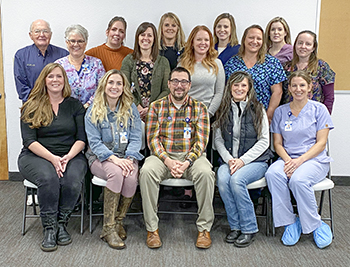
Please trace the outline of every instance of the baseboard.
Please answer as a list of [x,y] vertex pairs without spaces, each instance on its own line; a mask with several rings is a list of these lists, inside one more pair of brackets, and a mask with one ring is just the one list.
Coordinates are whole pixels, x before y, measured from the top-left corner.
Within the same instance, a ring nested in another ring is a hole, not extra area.
[[[340,186],[350,186],[350,176],[332,176],[332,180],[334,181],[335,185]],[[22,175],[18,172],[9,172],[9,180],[12,181],[23,181],[23,179]]]

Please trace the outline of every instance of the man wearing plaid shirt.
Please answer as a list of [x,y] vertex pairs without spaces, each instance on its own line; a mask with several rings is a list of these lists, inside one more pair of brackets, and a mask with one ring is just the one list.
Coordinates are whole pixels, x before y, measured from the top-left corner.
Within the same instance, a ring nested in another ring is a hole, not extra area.
[[181,67],[177,67],[170,74],[168,85],[170,92],[168,96],[154,102],[150,105],[146,121],[147,141],[152,155],[147,158],[140,172],[139,180],[141,191],[144,218],[148,232],[146,245],[150,248],[159,248],[162,244],[158,232],[158,225],[157,206],[159,191],[159,185],[161,181],[170,178],[184,178],[192,181],[196,192],[198,207],[198,218],[196,223],[199,232],[196,244],[197,248],[209,248],[211,244],[210,232],[214,219],[214,214],[212,205],[215,179],[212,167],[204,152],[208,141],[210,129],[209,117],[206,106],[202,103],[188,96],[191,85],[191,80],[189,71]]

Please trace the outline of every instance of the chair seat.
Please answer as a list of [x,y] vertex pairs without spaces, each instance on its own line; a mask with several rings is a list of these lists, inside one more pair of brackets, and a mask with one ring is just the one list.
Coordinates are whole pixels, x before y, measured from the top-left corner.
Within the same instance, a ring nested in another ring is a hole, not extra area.
[[107,181],[103,179],[96,176],[93,176],[92,181],[91,179],[92,184],[103,187],[105,187],[107,183]]
[[260,179],[247,185],[247,189],[256,189],[266,187],[267,185],[265,177],[264,177]]
[[324,179],[320,182],[316,184],[312,187],[314,190],[315,191],[319,191],[328,190],[334,188],[334,182],[331,180],[327,178]]
[[192,181],[185,179],[181,178],[179,179],[172,178],[164,180],[160,183],[160,184],[164,186],[175,187],[183,187],[192,186],[194,185]]
[[23,183],[25,187],[27,187],[37,189],[37,186],[31,182],[25,179],[24,179]]

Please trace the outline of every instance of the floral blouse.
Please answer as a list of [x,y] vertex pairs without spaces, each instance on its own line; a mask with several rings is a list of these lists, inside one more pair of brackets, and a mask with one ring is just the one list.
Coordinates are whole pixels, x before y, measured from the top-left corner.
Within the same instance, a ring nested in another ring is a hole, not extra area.
[[154,64],[155,63],[151,62],[137,61],[136,66],[139,87],[140,89],[142,106],[145,107],[149,107],[151,94],[151,85],[152,75]]
[[101,60],[94,57],[89,56],[85,56],[80,70],[78,72],[75,68],[69,61],[67,56],[54,61],[58,63],[63,66],[67,74],[69,83],[71,87],[72,92],[71,96],[79,100],[83,105],[87,103],[91,105],[93,100],[94,94],[97,88],[99,80],[102,78],[105,73],[105,70],[102,64]]

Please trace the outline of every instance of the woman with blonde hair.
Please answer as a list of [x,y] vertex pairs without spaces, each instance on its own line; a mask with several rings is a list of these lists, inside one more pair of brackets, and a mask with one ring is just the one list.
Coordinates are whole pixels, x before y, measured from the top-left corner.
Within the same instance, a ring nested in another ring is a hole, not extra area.
[[190,96],[202,102],[207,106],[210,117],[212,117],[218,109],[222,99],[225,83],[225,75],[222,63],[217,57],[218,54],[214,47],[213,38],[209,29],[203,25],[195,27],[191,32],[186,43],[184,52],[180,61],[180,65],[190,71],[192,83],[189,93]]
[[180,22],[179,18],[172,12],[168,12],[163,15],[160,20],[158,30],[158,39],[159,51],[160,55],[166,57],[169,62],[171,70],[175,68],[178,64],[179,58],[183,52],[183,50],[185,43],[185,35]]
[[263,29],[258,25],[252,25],[246,29],[242,37],[241,46],[237,55],[228,60],[225,66],[225,72],[227,80],[235,71],[245,71],[251,74],[254,84],[254,88],[257,94],[257,98],[265,107],[269,121],[271,123],[274,111],[278,106],[280,102],[282,94],[282,83],[286,78],[282,65],[278,60],[270,55],[266,54],[266,47]]
[[293,47],[291,44],[291,39],[290,30],[288,25],[284,18],[280,17],[275,17],[269,22],[266,28],[265,34],[265,38],[267,46],[267,53],[273,56],[278,59],[282,63],[280,64],[284,65],[291,60],[292,60],[293,56]]
[[85,147],[86,137],[84,129],[84,116],[85,110],[83,106],[77,99],[70,97],[71,91],[66,74],[62,66],[56,63],[50,63],[44,67],[35,84],[26,103],[21,107],[21,128],[23,147],[18,159],[18,167],[23,177],[38,186],[38,195],[41,219],[44,230],[44,238],[40,246],[43,251],[52,251],[57,249],[57,245],[68,245],[73,241],[66,229],[68,221],[81,192],[83,182],[87,169],[87,163],[82,151]]
[[123,60],[121,70],[126,76],[130,84],[134,97],[134,102],[138,109],[142,120],[144,121],[150,104],[154,101],[168,95],[169,91],[167,84],[168,77],[170,72],[170,68],[168,60],[159,54],[159,50],[157,42],[157,31],[154,25],[149,22],[142,22],[136,30],[135,37],[134,50],[132,54],[127,55]]
[[221,13],[215,20],[213,28],[215,48],[218,52],[219,56],[218,57],[222,62],[224,66],[227,60],[238,53],[240,45],[239,45],[237,36],[236,31],[236,26],[234,18],[231,14],[227,13]]
[[[323,103],[327,108],[331,115],[334,101],[334,92],[335,72],[330,67],[328,63],[322,60],[317,57],[317,51],[318,45],[316,33],[306,30],[299,33],[294,43],[293,52],[293,60],[285,66],[286,73],[288,77],[293,72],[297,70],[306,70],[311,75],[312,81],[312,89],[308,96],[308,98]],[[291,94],[287,94],[284,103],[289,103],[293,99]],[[288,84],[287,81],[284,85],[284,91],[288,93]]]
[[113,69],[107,72],[102,78],[96,91],[93,104],[87,111],[85,118],[85,128],[89,143],[89,149],[86,154],[92,174],[108,181],[104,191],[104,220],[102,233],[100,237],[107,242],[110,247],[117,249],[121,249],[125,248],[126,231],[123,227],[123,220],[130,205],[136,190],[138,174],[138,161],[144,158],[139,152],[142,144],[141,133],[142,133],[140,116],[134,103],[132,94],[126,77],[121,71]]

